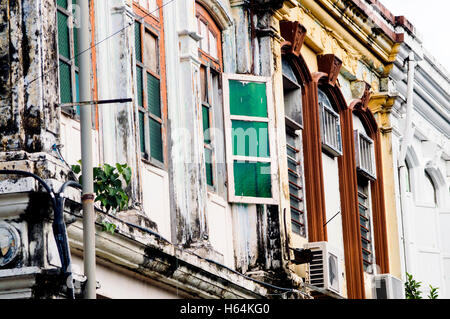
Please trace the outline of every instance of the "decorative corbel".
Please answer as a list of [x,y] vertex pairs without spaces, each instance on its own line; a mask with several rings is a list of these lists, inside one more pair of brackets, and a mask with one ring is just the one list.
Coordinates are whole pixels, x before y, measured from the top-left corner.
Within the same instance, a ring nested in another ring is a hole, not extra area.
[[368,82],[356,80],[351,82],[351,90],[353,98],[357,100],[361,103],[361,106],[362,110],[367,110],[370,99],[371,93],[371,86]]
[[332,54],[327,54],[323,55],[319,55],[317,58],[318,66],[318,71],[320,72],[327,73],[328,75],[328,84],[332,86],[335,86],[340,70],[342,66],[342,62],[336,55]]
[[296,21],[290,21],[284,20],[280,22],[280,32],[285,41],[282,45],[290,46],[291,53],[299,57],[301,48],[305,39],[307,30],[303,25]]
[[397,97],[397,95],[391,95],[387,93],[378,93],[376,94],[372,94],[369,99],[368,106],[376,118],[381,131],[383,134],[392,132],[392,127],[390,119],[391,111]]

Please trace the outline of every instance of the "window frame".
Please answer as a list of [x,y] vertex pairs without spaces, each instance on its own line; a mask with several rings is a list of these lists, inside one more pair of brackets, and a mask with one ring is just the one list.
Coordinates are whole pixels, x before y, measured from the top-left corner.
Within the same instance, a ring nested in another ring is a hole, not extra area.
[[[302,159],[302,149],[297,149],[288,143],[288,135],[292,136],[296,141],[300,141],[302,144],[300,131],[303,131],[303,99],[304,89],[299,82],[289,61],[283,58],[282,60],[283,66],[282,70],[283,84],[283,93],[285,108],[285,123],[286,145],[286,151],[288,174],[289,198],[289,204],[292,233],[303,238],[308,238],[308,227],[305,196],[304,181],[304,173]],[[296,121],[287,114],[286,107],[286,92],[291,93],[295,90],[299,90],[302,98],[301,102],[300,117],[301,123]],[[299,189],[303,196],[301,198],[296,195],[292,194],[290,190],[291,184]],[[290,174],[294,174],[297,175],[297,180],[300,180],[301,185],[294,184],[290,179]],[[303,203],[303,209],[294,207],[291,202],[293,196],[295,201]],[[289,166],[289,161],[296,163],[296,167],[301,173],[293,171]],[[294,158],[288,154],[287,148],[289,148],[297,154],[300,159]],[[286,71],[290,71],[295,77],[295,81],[289,77]],[[293,209],[299,215],[299,219],[294,218],[292,213]],[[293,225],[299,228],[300,232],[294,230]],[[287,89],[285,83],[290,85]],[[303,219],[303,224],[300,219]]]
[[[205,88],[200,88],[200,112],[202,119],[203,151],[203,155],[205,162],[205,170],[208,170],[207,165],[206,148],[211,152],[211,173],[212,185],[206,180],[208,191],[215,192],[217,191],[217,185],[218,177],[217,168],[215,164],[215,149],[216,145],[214,133],[214,114],[217,103],[221,103],[214,100],[213,74],[214,72],[218,79],[219,91],[221,87],[221,74],[223,73],[221,35],[221,31],[207,10],[202,5],[195,1],[195,14],[197,25],[197,30],[200,35],[200,22],[203,22],[206,26],[208,31],[212,33],[216,39],[217,57],[214,57],[201,48],[201,39],[198,43],[198,50],[200,65],[199,69],[200,79],[200,85],[203,85],[201,78],[201,69],[205,68],[206,89],[206,95],[207,101],[203,101],[203,91]],[[209,143],[205,143],[203,121],[203,107],[208,108],[209,128]],[[210,43],[209,32],[208,35],[208,47],[210,47],[209,41]]]
[[[303,228],[304,234],[298,233],[296,231],[292,230],[293,233],[304,238],[308,238],[308,226],[307,217],[305,196],[304,189],[304,180],[303,175],[304,175],[302,163],[300,162],[302,159],[297,160],[296,158],[292,158],[286,151],[288,170],[288,180],[289,188],[292,183],[289,177],[290,171],[289,164],[289,160],[297,162],[301,172],[293,172],[298,175],[297,179],[301,180],[302,185],[293,185],[299,188],[303,194],[302,198],[298,197],[297,201],[303,203],[303,210],[292,206],[291,201],[291,196],[298,196],[291,194],[291,191],[289,189],[289,206],[291,211],[296,210],[300,216],[302,216],[304,223],[303,225],[299,220],[293,218],[291,212],[291,223],[296,225],[301,228]],[[302,130],[298,123],[286,116],[285,119],[286,135],[295,135],[298,140],[300,138],[297,132],[298,131]],[[286,148],[289,148],[297,153],[301,154],[302,150],[301,149],[297,149],[288,143],[287,138],[286,139]],[[289,133],[292,132],[293,134]]]
[[[58,90],[59,102],[63,103],[61,100],[61,82],[60,63],[64,63],[69,66],[70,71],[71,99],[70,103],[76,103],[79,99],[77,92],[77,85],[76,74],[80,72],[80,69],[76,62],[76,54],[75,50],[76,44],[75,45],[74,24],[74,18],[72,6],[73,6],[73,0],[67,0],[67,8],[59,6],[58,2],[55,3],[56,7],[57,36],[56,37],[57,44],[58,64]],[[58,12],[60,12],[68,18],[72,27],[68,26],[69,56],[68,58],[60,54],[59,32],[58,23]],[[74,119],[78,121],[80,120],[80,115],[76,106],[69,107],[61,107],[62,114],[63,113]]]
[[[375,146],[374,141],[363,132],[357,129],[354,130],[355,150],[355,156],[357,171],[361,174],[367,178],[372,181],[376,180],[376,171],[375,152],[374,148]],[[366,140],[370,145],[370,155],[369,153],[371,164],[371,171],[367,170],[367,168],[361,166],[362,164],[360,148],[361,144],[361,139]]]
[[[228,189],[228,201],[236,203],[257,204],[278,204],[278,188],[277,171],[278,169],[276,155],[277,152],[275,144],[276,133],[274,125],[274,105],[272,87],[272,81],[271,77],[267,77],[251,75],[224,73],[222,75],[224,108],[225,143],[227,163]],[[235,195],[234,165],[234,160],[263,163],[270,163],[271,171],[271,198],[246,196],[239,196]],[[270,157],[266,158],[262,157],[256,157],[237,155],[233,155],[232,130],[232,120],[255,122],[263,122],[268,123],[268,136]],[[267,111],[267,118],[248,116],[230,114],[230,100],[229,81],[231,80],[256,83],[265,83],[266,87]]]
[[[205,170],[206,168],[206,149],[208,149],[211,153],[211,172],[212,185],[207,182],[208,190],[215,192],[217,188],[216,185],[217,179],[217,175],[215,161],[215,147],[214,124],[214,105],[217,103],[214,100],[213,83],[212,72],[216,72],[216,76],[220,79],[220,74],[209,66],[203,64],[199,67],[205,69],[206,89],[206,95],[207,101],[203,101],[203,95],[201,98],[201,103],[200,103],[202,118],[202,125],[203,127],[203,107],[207,108],[208,115],[209,137],[209,144],[205,140],[205,129],[206,128],[202,127],[203,136],[203,143],[205,163]],[[203,84],[200,79],[200,84]],[[203,93],[201,89],[201,94]]]
[[[136,57],[136,47],[134,51],[135,59],[134,67],[135,75],[135,96],[136,100],[135,105],[135,111],[137,127],[137,143],[141,159],[143,162],[164,170],[167,168],[167,154],[166,150],[167,146],[166,134],[167,126],[167,115],[165,91],[165,82],[166,78],[164,60],[164,43],[163,20],[161,9],[161,0],[157,0],[157,4],[159,12],[157,17],[145,8],[140,5],[139,1],[134,0],[132,1],[134,16],[134,29],[137,22],[140,26],[140,50],[141,62]],[[159,95],[160,117],[152,113],[149,108],[148,93],[148,73],[159,81]],[[156,158],[151,155],[151,146],[150,123],[151,119],[157,122],[161,127],[161,147],[162,161]],[[157,62],[157,74],[145,60],[146,54],[146,46],[145,45],[146,33],[155,38],[156,42]],[[138,102],[138,85],[137,70],[138,66],[142,71],[142,106]],[[140,117],[141,112],[144,116],[144,128],[143,132],[144,136],[144,151],[142,151]]]
[[[375,274],[376,270],[373,265],[376,265],[375,237],[373,221],[371,192],[370,191],[371,181],[367,179],[367,185],[362,185],[358,181],[358,212],[359,228],[361,244],[361,255],[363,266],[363,271],[369,274]],[[369,228],[368,228],[361,224],[361,217],[360,208],[361,204],[364,207],[366,216],[363,216],[367,221]],[[361,232],[362,226],[366,229],[369,235],[369,238],[364,237]],[[364,248],[362,244],[363,238],[367,241],[370,248],[370,250]],[[363,251],[368,251],[371,260],[365,260],[364,257]],[[364,203],[360,203],[360,195],[364,196]],[[360,185],[363,191],[360,190]]]

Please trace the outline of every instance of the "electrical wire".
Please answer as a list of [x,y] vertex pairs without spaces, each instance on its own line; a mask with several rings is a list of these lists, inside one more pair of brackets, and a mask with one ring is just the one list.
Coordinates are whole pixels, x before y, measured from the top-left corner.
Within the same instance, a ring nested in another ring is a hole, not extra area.
[[[93,45],[77,54],[71,59],[67,62],[71,62],[75,60],[76,58],[89,51],[98,45],[115,36],[134,24],[134,21],[137,20],[141,23],[144,19],[160,9],[171,3],[175,1],[176,0],[169,0],[169,1],[156,8],[155,10],[149,12],[143,16],[136,19],[135,20],[124,27],[115,32],[101,40],[93,44]],[[43,77],[48,73],[57,69],[60,66],[56,66],[56,67],[51,68],[37,77],[27,83],[27,86],[34,82],[35,81]]]
[[[188,250],[178,247],[178,249],[184,252],[195,256],[210,263],[212,263],[223,268],[224,268],[233,273],[243,277],[249,280],[264,286],[275,290],[284,291],[283,293],[279,294],[266,294],[269,295],[284,295],[290,292],[299,294],[303,296],[310,297],[305,293],[297,289],[287,288],[281,287],[274,285],[252,278],[229,267],[213,260],[203,257],[192,252]],[[100,213],[118,221],[127,225],[127,226],[135,228],[152,235],[172,245],[172,243],[161,235],[149,229],[126,221],[113,215],[103,211],[103,210],[96,208],[96,211]],[[79,215],[69,212],[68,213],[79,218],[82,218]],[[177,263],[179,258],[176,258]],[[96,224],[101,225],[100,222]]]

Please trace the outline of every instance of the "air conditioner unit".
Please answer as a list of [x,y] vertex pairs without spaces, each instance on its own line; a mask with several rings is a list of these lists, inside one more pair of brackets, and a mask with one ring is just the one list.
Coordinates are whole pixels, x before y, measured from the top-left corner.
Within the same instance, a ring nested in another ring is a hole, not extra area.
[[313,255],[312,260],[308,265],[309,275],[309,283],[313,286],[317,287],[342,295],[342,285],[341,280],[342,274],[340,258],[341,254],[337,249],[333,247],[327,242],[312,242],[304,245],[304,248],[310,249]]
[[373,293],[374,299],[405,299],[404,285],[403,281],[395,277],[390,274],[379,274],[373,276]]

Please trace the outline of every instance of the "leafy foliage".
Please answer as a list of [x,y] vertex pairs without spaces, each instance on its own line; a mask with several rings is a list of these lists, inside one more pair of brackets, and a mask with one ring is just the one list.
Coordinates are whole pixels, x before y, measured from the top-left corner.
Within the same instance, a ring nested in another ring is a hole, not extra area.
[[406,299],[422,299],[421,294],[422,293],[419,289],[421,285],[421,282],[418,282],[414,280],[412,275],[408,273],[406,273],[407,277],[407,280],[405,284],[405,289]]
[[435,287],[437,288],[430,286],[432,285],[429,285],[430,289],[429,295],[427,297],[430,299],[436,299],[438,298],[438,294],[437,291],[439,288]]
[[103,229],[103,231],[106,231],[111,233],[114,234],[114,232],[117,227],[114,223],[111,223],[107,221],[103,221],[102,223]]
[[[94,191],[96,195],[95,202],[99,203],[102,209],[106,210],[107,213],[113,213],[128,209],[129,197],[125,189],[130,184],[131,178],[131,168],[126,165],[128,164],[122,164],[116,163],[116,165],[112,166],[108,164],[104,164],[101,166],[93,168],[94,187]],[[113,233],[116,228],[115,224],[104,221],[102,221],[103,230]],[[77,161],[80,165],[72,165],[72,169],[75,174],[79,174],[81,172],[81,161]],[[82,185],[82,175],[79,175],[79,181]],[[123,181],[126,183],[124,188]]]
[[[422,292],[418,289],[420,288],[422,283],[415,280],[414,280],[412,275],[408,273],[406,273],[407,277],[407,280],[405,284],[405,289],[406,299],[422,299],[421,293],[422,295]],[[435,288],[430,285],[429,284],[430,290],[429,294],[427,297],[430,299],[436,299],[438,298],[438,294],[437,292],[438,288]]]

